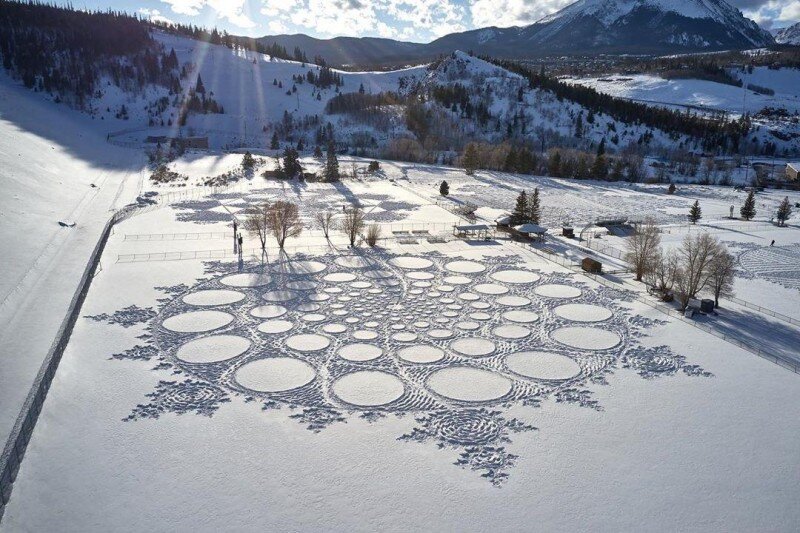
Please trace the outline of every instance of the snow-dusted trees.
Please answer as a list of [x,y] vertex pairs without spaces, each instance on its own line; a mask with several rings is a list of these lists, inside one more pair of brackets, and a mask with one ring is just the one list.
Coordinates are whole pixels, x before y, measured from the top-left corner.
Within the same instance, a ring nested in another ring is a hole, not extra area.
[[329,234],[333,226],[334,213],[328,209],[324,211],[320,211],[315,214],[315,220],[322,230],[325,237],[327,240],[329,238]]
[[785,197],[779,205],[776,215],[776,219],[781,226],[785,225],[785,223],[789,218],[791,216],[792,210],[788,197]]
[[440,185],[439,190],[439,192],[441,196],[448,196],[449,194],[449,184],[445,181],[443,180]]
[[646,272],[644,277],[645,281],[653,290],[665,295],[669,295],[673,289],[677,273],[679,266],[677,254],[673,251],[666,252],[659,250],[656,255],[653,262],[653,267]]
[[527,194],[523,189],[517,197],[515,206],[510,217],[510,223],[513,227],[527,222],[529,209]]
[[365,239],[367,243],[370,247],[375,247],[380,237],[381,233],[381,227],[377,224],[372,223],[368,228],[366,232]]
[[652,218],[647,218],[643,223],[635,225],[633,233],[629,238],[627,244],[627,249],[626,260],[631,266],[635,274],[637,281],[641,281],[645,275],[652,271],[659,256],[659,249],[661,242],[660,232],[655,222]]
[[533,189],[533,193],[529,196],[528,200],[527,219],[531,222],[535,224],[539,224],[540,218],[540,197],[539,188],[537,187]]
[[268,206],[266,219],[267,227],[277,241],[280,249],[283,249],[286,239],[290,237],[298,237],[302,232],[303,226],[299,216],[297,205],[293,203],[284,201],[278,201]]
[[743,205],[740,209],[740,214],[743,219],[748,221],[755,217],[756,213],[755,193],[751,190],[748,195]]
[[245,171],[249,171],[253,170],[256,164],[256,160],[249,151],[246,151],[243,157],[241,165]]
[[299,153],[293,148],[287,147],[283,153],[283,173],[290,179],[302,174],[302,167],[299,160]]
[[270,149],[274,150],[278,150],[280,147],[280,145],[277,132],[273,132],[270,143]]
[[355,245],[356,240],[364,228],[365,224],[364,211],[359,207],[352,207],[345,210],[344,218],[341,222],[340,227],[342,231],[347,237],[351,247]]
[[733,281],[736,270],[736,258],[726,250],[724,246],[720,245],[717,250],[709,266],[709,288],[714,296],[715,303],[715,307],[719,307],[719,298],[722,296],[733,296]]
[[245,213],[245,217],[243,227],[250,234],[256,236],[259,240],[261,251],[261,260],[263,265],[266,254],[266,244],[270,231],[268,220],[270,216],[270,204],[267,202],[250,208]]
[[694,204],[690,208],[690,210],[688,215],[688,219],[692,224],[696,224],[702,217],[702,212],[701,208],[699,204],[699,200],[696,200]]
[[703,290],[709,281],[710,277],[711,266],[716,256],[720,251],[720,243],[712,236],[705,232],[692,235],[686,235],[678,252],[679,268],[676,275],[675,285],[678,293],[677,295],[682,311],[688,307],[689,301],[697,296],[699,292]]

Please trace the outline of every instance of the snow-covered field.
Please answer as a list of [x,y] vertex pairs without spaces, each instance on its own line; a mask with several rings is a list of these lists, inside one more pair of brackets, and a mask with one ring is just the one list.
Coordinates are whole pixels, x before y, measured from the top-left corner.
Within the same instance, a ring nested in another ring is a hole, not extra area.
[[[655,188],[535,179],[482,171],[470,178],[452,169],[381,162],[386,179],[299,186],[253,178],[215,196],[182,201],[134,216],[116,226],[40,418],[0,529],[85,531],[194,530],[528,530],[532,523],[545,530],[794,530],[800,522],[797,505],[800,423],[793,408],[800,390],[797,375],[635,300],[629,290],[608,288],[506,240],[471,242],[448,237],[455,216],[435,203],[436,183],[447,178],[456,200],[476,201],[487,215],[502,211],[520,188],[541,187],[549,226],[573,205],[575,222],[608,204],[606,217],[631,211],[678,213],[700,196],[709,224],[727,215],[728,197],[714,202],[715,188],[683,189],[677,197]],[[358,201],[385,232],[379,248],[348,248],[340,233],[327,241],[315,227],[289,242],[284,256],[271,243],[266,266],[261,267],[256,240],[247,236],[241,264],[232,251],[231,215],[252,203],[276,197],[298,201],[305,221],[317,210]],[[193,156],[176,164],[194,180],[235,163],[231,156]],[[746,242],[728,229],[724,238]]]

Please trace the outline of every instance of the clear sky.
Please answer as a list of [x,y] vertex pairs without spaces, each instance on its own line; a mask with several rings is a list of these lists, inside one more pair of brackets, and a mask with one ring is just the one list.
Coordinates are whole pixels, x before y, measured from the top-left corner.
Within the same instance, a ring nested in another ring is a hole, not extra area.
[[[256,36],[281,33],[303,33],[323,38],[341,35],[356,36],[376,36],[423,42],[427,42],[448,33],[489,26],[502,26],[527,25],[569,4],[575,0],[137,0],[71,0],[75,8],[100,9],[112,8],[140,14],[153,18],[220,28],[234,34]],[[800,20],[800,0],[727,0],[765,27],[784,27]]]

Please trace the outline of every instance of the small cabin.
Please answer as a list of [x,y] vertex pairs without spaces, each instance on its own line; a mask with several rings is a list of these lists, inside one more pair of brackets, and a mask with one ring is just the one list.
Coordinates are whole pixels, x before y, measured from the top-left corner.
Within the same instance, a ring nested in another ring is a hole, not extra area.
[[800,162],[791,162],[786,164],[786,181],[797,181],[800,173]]

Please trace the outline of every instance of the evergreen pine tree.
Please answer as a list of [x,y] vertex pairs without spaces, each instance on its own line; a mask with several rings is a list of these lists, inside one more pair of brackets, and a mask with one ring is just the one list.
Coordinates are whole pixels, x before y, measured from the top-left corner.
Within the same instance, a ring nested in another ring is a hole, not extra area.
[[560,177],[561,173],[561,156],[560,152],[556,150],[552,152],[548,160],[548,175],[555,177]]
[[756,211],[754,192],[751,190],[747,197],[743,206],[741,207],[740,212],[742,218],[748,221],[755,217]]
[[670,183],[670,184],[667,191],[670,195],[675,193],[676,191],[676,187],[674,183]]
[[206,91],[200,75],[198,75],[198,77],[195,90],[196,93],[204,95]]
[[513,172],[517,171],[518,167],[518,158],[516,149],[512,146],[511,146],[505,160],[504,165],[504,171],[509,172]]
[[597,154],[595,154],[599,157],[605,154],[605,138],[603,138],[600,143],[598,147]]
[[528,204],[526,191],[522,190],[516,200],[516,204],[510,218],[510,225],[515,226],[525,223],[528,218]]
[[274,132],[271,139],[270,148],[274,150],[278,150],[280,146],[277,132]]
[[244,170],[250,170],[254,168],[255,164],[255,159],[249,151],[245,152],[241,165]]
[[531,222],[535,224],[539,224],[540,218],[540,196],[539,189],[537,186],[533,191],[528,200],[527,219]]
[[624,177],[624,162],[618,158],[614,160],[610,176],[611,181],[621,181]]
[[318,159],[322,159],[323,155],[320,145],[316,145],[313,154],[314,158]]
[[702,213],[701,208],[699,204],[699,200],[696,200],[694,204],[691,206],[688,217],[689,221],[693,224],[696,224],[702,217]]
[[475,171],[479,165],[477,149],[473,143],[468,144],[464,153],[463,159],[463,163],[466,175],[473,175]]
[[779,205],[777,212],[776,217],[778,221],[781,226],[785,225],[785,223],[789,218],[791,216],[792,210],[788,197],[785,197]]
[[439,192],[441,196],[448,196],[449,194],[449,185],[446,181],[442,181],[439,188]]
[[338,160],[336,154],[334,141],[330,139],[327,146],[327,155],[324,173],[325,182],[336,182],[340,180]]
[[608,173],[608,166],[607,161],[604,155],[600,154],[595,159],[591,168],[590,173],[592,178],[599,180],[606,180]]

